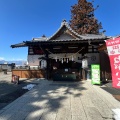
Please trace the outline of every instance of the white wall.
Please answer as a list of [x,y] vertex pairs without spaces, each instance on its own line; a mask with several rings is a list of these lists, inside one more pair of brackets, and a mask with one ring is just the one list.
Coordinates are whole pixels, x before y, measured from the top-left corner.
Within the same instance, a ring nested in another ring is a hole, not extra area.
[[28,65],[31,66],[39,66],[39,62],[41,60],[37,58],[45,56],[43,55],[28,55]]
[[89,54],[85,54],[89,57],[88,60],[88,65],[95,64],[99,64],[100,62],[99,53],[87,53]]

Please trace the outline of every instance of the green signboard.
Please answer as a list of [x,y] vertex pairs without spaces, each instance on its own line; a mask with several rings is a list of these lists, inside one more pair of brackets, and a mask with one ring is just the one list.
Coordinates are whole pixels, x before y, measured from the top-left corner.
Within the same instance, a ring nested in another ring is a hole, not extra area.
[[92,64],[91,67],[91,74],[92,84],[100,84],[100,65],[98,64]]

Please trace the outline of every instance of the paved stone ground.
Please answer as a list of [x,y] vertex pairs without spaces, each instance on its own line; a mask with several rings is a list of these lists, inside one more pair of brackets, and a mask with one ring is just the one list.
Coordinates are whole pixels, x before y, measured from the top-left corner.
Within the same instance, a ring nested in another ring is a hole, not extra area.
[[112,120],[113,118],[113,114],[112,109],[115,108],[120,108],[120,103],[109,93],[103,89],[99,86],[95,85],[91,85],[90,81],[72,82],[56,82],[44,80],[36,79],[35,81],[39,84],[29,91],[2,109],[0,111],[0,120]]
[[[120,94],[119,90],[115,89],[113,90],[111,87],[111,83],[108,83],[101,86],[95,85],[91,85],[90,81],[72,82],[56,82],[38,79],[20,79],[20,84],[18,85],[11,83],[11,72],[6,75],[2,73],[0,73],[0,104],[2,109],[0,111],[0,120],[112,120],[113,118],[113,114],[112,109],[116,108],[120,108],[120,103],[111,95],[120,95]],[[39,84],[31,90],[26,93],[21,88],[27,84],[32,83]]]
[[17,85],[12,83],[11,82],[12,77],[11,76],[11,72],[7,72],[7,74],[5,74],[2,72],[0,72],[0,109],[1,109],[16,99],[22,95],[29,90],[23,90],[22,87],[23,87],[30,83],[34,82],[34,79],[20,79],[20,84]]

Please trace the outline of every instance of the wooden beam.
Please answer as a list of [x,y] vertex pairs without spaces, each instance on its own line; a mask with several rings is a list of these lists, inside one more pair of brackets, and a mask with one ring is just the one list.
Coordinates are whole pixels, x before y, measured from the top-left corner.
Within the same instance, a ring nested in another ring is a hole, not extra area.
[[107,49],[105,42],[104,44],[98,47],[98,51],[108,50]]

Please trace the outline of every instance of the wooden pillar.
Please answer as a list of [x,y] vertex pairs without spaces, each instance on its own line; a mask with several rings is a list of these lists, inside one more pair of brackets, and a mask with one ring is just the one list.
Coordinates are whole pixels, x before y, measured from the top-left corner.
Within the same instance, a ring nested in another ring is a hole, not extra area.
[[82,69],[82,79],[85,80],[86,80],[86,73],[85,69]]
[[48,53],[46,53],[46,59],[47,63],[46,74],[47,79],[49,79],[49,60]]

